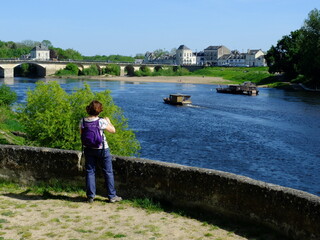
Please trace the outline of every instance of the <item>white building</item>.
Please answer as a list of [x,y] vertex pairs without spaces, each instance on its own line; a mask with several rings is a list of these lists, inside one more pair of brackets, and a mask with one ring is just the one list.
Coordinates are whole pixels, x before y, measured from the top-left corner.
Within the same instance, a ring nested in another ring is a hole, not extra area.
[[265,66],[267,65],[264,57],[265,53],[260,49],[258,50],[248,50],[246,56],[246,65],[251,66],[249,67]]
[[225,66],[240,67],[244,67],[247,65],[246,62],[246,54],[244,53],[240,53],[239,51],[235,50],[233,52],[232,50],[230,54],[226,54],[222,56],[218,59],[218,66]]
[[180,45],[178,49],[176,51],[176,64],[179,65],[196,65],[196,57],[192,51],[192,50],[187,47],[184,45]]
[[36,60],[49,60],[50,58],[50,49],[49,51],[48,47],[45,46],[41,44],[40,45],[33,48],[30,53],[30,58]]

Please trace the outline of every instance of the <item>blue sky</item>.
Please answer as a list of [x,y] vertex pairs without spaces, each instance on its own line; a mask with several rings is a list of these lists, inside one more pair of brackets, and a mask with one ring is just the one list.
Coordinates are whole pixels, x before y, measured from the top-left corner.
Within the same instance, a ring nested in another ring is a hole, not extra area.
[[66,0],[44,1],[34,0],[28,1],[24,0],[2,1],[0,7],[0,40],[19,42],[25,40],[31,40],[35,41],[50,40],[54,46],[65,49],[72,48],[87,56],[119,54],[123,55],[134,56],[138,53],[159,49],[170,50],[183,44],[195,51],[199,51],[211,45],[224,45],[232,50],[246,51],[248,49],[261,49],[266,51],[282,37],[301,27],[309,12],[315,8],[320,9],[320,0],[160,0],[121,0],[117,1],[111,0]]

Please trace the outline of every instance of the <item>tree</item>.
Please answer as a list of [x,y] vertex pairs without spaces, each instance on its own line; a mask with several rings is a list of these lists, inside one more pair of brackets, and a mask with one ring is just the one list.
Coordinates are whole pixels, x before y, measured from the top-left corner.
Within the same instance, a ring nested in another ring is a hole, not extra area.
[[301,59],[300,64],[301,74],[305,75],[306,78],[310,79],[311,84],[315,87],[319,87],[320,85],[320,26],[320,11],[314,8],[309,14],[307,19],[306,19],[302,28],[303,40],[301,43]]
[[110,148],[113,154],[128,156],[137,154],[140,147],[140,143],[136,140],[135,135],[128,127],[128,122],[120,108],[114,104],[110,91],[106,90],[101,92],[95,93],[91,91],[89,85],[85,84],[84,88],[76,89],[71,94],[67,94],[60,86],[57,82],[51,82],[47,84],[42,82],[38,82],[35,89],[27,91],[27,103],[19,109],[20,120],[24,123],[28,138],[33,145],[47,147],[80,150],[81,144],[79,130],[79,120],[87,115],[85,108],[92,100],[99,100],[105,108],[100,117],[104,117],[108,116],[117,130],[116,134],[106,134]]
[[52,44],[51,41],[47,40],[44,40],[40,43],[43,45],[49,48],[54,46]]
[[115,64],[108,64],[106,67],[104,73],[105,71],[105,74],[115,75],[116,76],[120,76],[120,72],[121,70],[119,65]]
[[320,10],[314,9],[309,14],[307,19],[306,19],[302,28],[292,32],[278,41],[277,45],[270,48],[265,57],[268,65],[270,73],[285,73],[285,75],[290,80],[300,77],[297,79],[304,79],[315,87],[319,86],[320,82]]
[[144,54],[140,53],[136,54],[137,55],[133,58],[138,59],[144,59]]
[[299,72],[298,65],[301,58],[300,52],[300,48],[302,39],[302,30],[296,30],[289,35],[285,36],[280,40],[278,42],[276,46],[272,46],[265,56],[267,63],[269,67],[269,72],[274,73],[278,72],[281,73],[285,73],[290,80],[298,76]]
[[7,85],[3,84],[0,87],[0,105],[6,105],[6,106],[10,105],[16,101],[17,99],[17,94],[13,91]]
[[169,52],[161,49],[158,49],[153,52],[155,57],[155,58],[159,58],[164,55],[169,54]]
[[40,44],[38,41],[29,40],[25,40],[21,42],[22,45],[32,48]]
[[79,72],[79,69],[77,65],[72,63],[68,63],[70,64],[67,64],[65,68],[57,71],[55,74],[56,75],[60,76],[69,75],[73,75],[78,76]]
[[92,65],[88,68],[85,68],[82,72],[83,75],[91,76],[95,76],[99,75],[99,70],[97,66],[98,65]]

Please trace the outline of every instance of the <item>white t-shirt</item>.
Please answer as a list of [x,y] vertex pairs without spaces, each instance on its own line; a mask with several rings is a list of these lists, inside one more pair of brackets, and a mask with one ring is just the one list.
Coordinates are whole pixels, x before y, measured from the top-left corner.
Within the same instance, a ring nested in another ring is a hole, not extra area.
[[[93,118],[88,118],[88,117],[83,119],[85,120],[87,122],[91,122],[95,121],[99,119],[99,122],[100,134],[103,136],[104,146],[105,149],[109,148],[105,134],[103,132],[105,128],[106,130],[108,123],[106,119],[97,117]],[[80,130],[82,125],[83,120],[82,118],[81,120],[80,123]],[[102,149],[103,146],[102,146],[100,147],[98,148],[101,149]]]

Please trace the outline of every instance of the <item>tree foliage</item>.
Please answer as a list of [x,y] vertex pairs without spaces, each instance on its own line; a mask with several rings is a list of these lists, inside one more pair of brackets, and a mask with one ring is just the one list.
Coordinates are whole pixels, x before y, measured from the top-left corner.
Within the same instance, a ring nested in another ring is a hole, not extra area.
[[17,99],[17,94],[13,91],[10,88],[10,87],[4,84],[3,83],[0,87],[0,105],[4,105],[8,106],[14,103]]
[[111,75],[120,76],[120,66],[116,64],[108,64],[104,70],[104,73],[107,74]]
[[269,67],[269,71],[273,73],[277,72],[286,74],[289,80],[307,79],[307,82],[314,87],[320,87],[320,12],[318,9],[314,9],[309,13],[308,17],[304,22],[304,26],[279,40],[276,46],[272,46],[266,54],[266,60]]
[[99,70],[97,66],[98,65],[92,65],[88,68],[85,68],[82,72],[83,75],[90,76],[95,76],[99,75]]
[[303,40],[301,44],[301,60],[300,65],[301,73],[309,79],[310,79],[313,85],[318,86],[320,85],[320,26],[320,10],[314,9],[309,14],[307,19],[306,19],[302,28],[303,34]]
[[112,153],[118,155],[129,156],[137,154],[140,147],[140,143],[136,140],[134,132],[129,129],[128,125],[128,121],[124,116],[122,111],[119,107],[115,105],[111,96],[110,91],[106,90],[101,92],[95,93],[91,91],[89,85],[85,84],[83,88],[77,89],[71,94],[67,94],[60,86],[57,82],[51,82],[47,84],[39,82],[34,90],[27,91],[27,101],[26,105],[22,106],[20,110],[20,120],[25,123],[25,127],[29,140],[32,141],[33,145],[65,149],[72,149],[81,150],[81,144],[79,130],[79,120],[87,115],[85,108],[92,100],[98,100],[103,104],[104,110],[99,117],[104,117],[108,116],[111,120],[115,127],[117,132],[114,134],[105,133]]
[[67,64],[65,68],[57,71],[57,72],[54,74],[58,76],[73,75],[78,76],[79,72],[79,69],[77,65],[72,63],[68,63],[70,64]]
[[290,79],[297,77],[299,73],[298,65],[301,57],[300,49],[302,38],[302,30],[296,30],[298,31],[291,32],[291,34],[283,37],[282,39],[278,41],[277,45],[270,48],[265,57],[269,68],[269,73],[274,73],[278,72],[287,74]]

